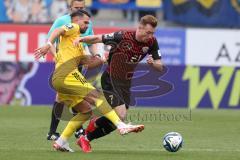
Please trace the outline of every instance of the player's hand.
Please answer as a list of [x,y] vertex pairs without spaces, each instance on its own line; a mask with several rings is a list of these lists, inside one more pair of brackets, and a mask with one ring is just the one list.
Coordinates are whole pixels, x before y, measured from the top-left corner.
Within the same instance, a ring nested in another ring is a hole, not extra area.
[[51,46],[47,44],[35,50],[34,54],[36,59],[40,59],[40,58],[45,56],[49,51],[51,47]]
[[105,52],[103,56],[103,59],[106,63],[109,58],[109,52]]
[[81,37],[79,37],[73,41],[73,44],[76,48],[78,46],[80,42],[84,42],[82,40],[84,39]]
[[147,59],[147,64],[152,65],[154,62],[154,58],[153,60],[152,55],[149,55]]
[[97,56],[92,56],[86,55],[82,57],[81,60],[80,64],[85,66],[86,68],[91,69],[95,68],[102,65],[103,63],[104,65],[104,60],[101,58]]

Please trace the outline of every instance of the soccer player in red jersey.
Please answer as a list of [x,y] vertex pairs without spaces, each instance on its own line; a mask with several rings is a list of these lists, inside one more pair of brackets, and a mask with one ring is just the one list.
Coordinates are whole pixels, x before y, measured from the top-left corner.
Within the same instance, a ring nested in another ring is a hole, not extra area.
[[[134,31],[121,31],[109,34],[89,36],[77,38],[74,42],[75,45],[78,45],[78,43],[82,42],[94,44],[95,43],[103,43],[106,45],[111,45],[112,47],[109,54],[108,65],[106,70],[102,75],[101,79],[101,83],[104,95],[108,102],[115,110],[119,117],[123,120],[126,118],[127,109],[129,108],[130,100],[131,92],[130,94],[131,81],[134,71],[137,65],[144,57],[148,55],[147,63],[152,67],[159,71],[163,71],[163,65],[161,61],[161,55],[159,49],[158,43],[154,35],[157,25],[157,19],[153,16],[147,15],[142,17],[136,30]],[[86,130],[86,135],[79,138],[78,143],[84,152],[91,152],[90,141],[106,135],[107,135],[117,128],[106,118],[104,116],[92,120]]]

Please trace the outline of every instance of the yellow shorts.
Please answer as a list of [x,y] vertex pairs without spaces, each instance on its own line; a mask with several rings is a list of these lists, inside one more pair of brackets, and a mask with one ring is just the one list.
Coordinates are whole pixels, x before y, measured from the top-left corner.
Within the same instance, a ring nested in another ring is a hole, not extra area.
[[95,87],[92,86],[92,84],[90,84],[78,70],[79,69],[76,69],[69,73],[70,74],[61,74],[62,71],[60,71],[58,70],[53,73],[52,80],[52,84],[53,88],[57,91],[58,97],[58,101],[63,103],[69,107],[73,107],[80,103],[86,95],[88,95],[91,91],[95,90]]

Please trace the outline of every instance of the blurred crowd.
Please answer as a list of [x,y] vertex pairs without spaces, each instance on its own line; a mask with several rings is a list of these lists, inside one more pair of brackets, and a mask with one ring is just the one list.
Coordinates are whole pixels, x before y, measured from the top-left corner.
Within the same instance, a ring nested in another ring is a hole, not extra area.
[[[67,1],[63,0],[4,0],[4,4],[6,9],[7,16],[9,20],[10,21],[20,23],[45,23],[49,22],[63,14],[67,13],[68,9]],[[50,19],[48,18],[51,17]]]
[[[23,23],[48,23],[53,21],[58,17],[67,13],[68,11],[68,6],[71,0],[3,0],[0,5],[1,8],[0,9],[5,11],[5,18],[8,22]],[[103,4],[125,4],[129,2],[134,1],[135,3],[135,0],[95,0],[97,1]],[[94,0],[85,0],[87,6],[91,5],[94,1]],[[98,10],[94,9],[90,11],[92,11],[93,15],[96,15],[98,12]]]

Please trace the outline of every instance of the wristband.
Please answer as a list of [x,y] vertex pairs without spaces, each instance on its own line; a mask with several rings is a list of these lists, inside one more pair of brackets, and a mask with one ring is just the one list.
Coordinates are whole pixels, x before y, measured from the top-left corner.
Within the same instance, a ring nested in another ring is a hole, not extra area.
[[51,46],[49,47],[52,47],[54,45],[49,41],[46,43]]

